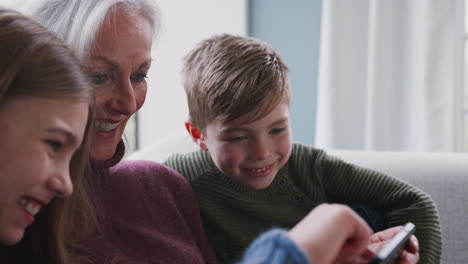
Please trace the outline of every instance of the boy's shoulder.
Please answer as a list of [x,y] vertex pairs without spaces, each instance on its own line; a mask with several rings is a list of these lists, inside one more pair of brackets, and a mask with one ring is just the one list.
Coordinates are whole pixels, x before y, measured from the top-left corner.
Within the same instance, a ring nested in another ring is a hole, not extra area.
[[191,180],[198,177],[215,168],[215,165],[210,156],[208,152],[202,150],[198,150],[193,152],[182,154],[174,154],[164,161],[163,164],[178,171],[182,175],[188,179]]
[[342,167],[355,167],[356,165],[351,164],[344,161],[340,158],[336,156],[332,155],[328,153],[324,150],[313,146],[300,143],[293,143],[291,154],[290,158],[288,162],[289,166],[294,169],[308,169],[313,168],[321,170],[323,169],[326,170],[332,168],[336,169]]
[[292,146],[291,157],[293,160],[314,159],[314,160],[318,158],[322,159],[326,158],[330,158],[327,154],[323,149],[317,148],[311,145],[304,144],[295,142]]
[[292,145],[292,151],[295,152],[301,151],[314,152],[318,153],[319,152],[323,152],[323,150],[315,147],[309,144],[305,144],[297,142],[294,142]]

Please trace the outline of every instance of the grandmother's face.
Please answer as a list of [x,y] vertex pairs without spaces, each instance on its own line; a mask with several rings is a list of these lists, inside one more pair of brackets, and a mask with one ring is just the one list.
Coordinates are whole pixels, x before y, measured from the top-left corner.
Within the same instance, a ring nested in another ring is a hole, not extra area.
[[95,124],[96,130],[92,150],[92,156],[98,160],[106,160],[112,158],[115,153],[117,145],[121,138],[128,120],[144,103],[147,89],[146,76],[151,64],[152,29],[150,23],[141,15],[130,16],[122,12],[118,12],[108,15],[98,33],[87,64],[87,70],[95,87],[96,103],[96,119]]

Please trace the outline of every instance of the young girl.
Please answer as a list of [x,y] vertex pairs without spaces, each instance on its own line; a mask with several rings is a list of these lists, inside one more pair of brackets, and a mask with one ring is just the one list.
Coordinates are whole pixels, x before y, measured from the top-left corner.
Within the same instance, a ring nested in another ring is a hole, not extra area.
[[[64,245],[73,243],[81,226],[87,224],[85,220],[90,219],[86,195],[83,191],[83,175],[89,151],[88,137],[90,133],[92,112],[92,91],[81,71],[79,63],[62,41],[43,27],[18,13],[0,8],[0,126],[2,130],[0,143],[0,262],[25,263],[73,263],[73,256]],[[73,216],[67,211],[71,203],[81,210],[73,212]],[[73,190],[76,195],[69,198]]]

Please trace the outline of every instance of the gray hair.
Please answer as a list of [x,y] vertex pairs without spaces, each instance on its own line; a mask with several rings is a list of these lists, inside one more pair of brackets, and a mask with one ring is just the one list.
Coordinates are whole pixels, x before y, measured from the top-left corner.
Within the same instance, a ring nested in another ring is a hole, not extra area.
[[106,16],[110,13],[117,10],[121,10],[130,15],[133,15],[140,12],[149,22],[153,30],[153,37],[159,32],[160,24],[159,18],[160,18],[159,8],[154,0],[30,0],[25,4],[23,3],[18,9],[25,14],[29,16],[37,21],[47,28],[53,31],[71,47],[79,58],[83,60],[88,56],[97,34]]

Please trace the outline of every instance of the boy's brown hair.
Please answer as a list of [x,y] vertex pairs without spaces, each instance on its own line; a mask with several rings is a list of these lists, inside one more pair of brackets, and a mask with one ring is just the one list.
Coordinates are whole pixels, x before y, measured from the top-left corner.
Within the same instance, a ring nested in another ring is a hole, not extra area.
[[270,112],[281,102],[289,103],[289,83],[287,75],[288,69],[276,51],[267,44],[255,38],[223,34],[214,36],[202,42],[185,57],[183,72],[183,84],[186,92],[190,119],[194,125],[203,131],[208,123],[216,118],[220,119],[224,122],[230,122],[243,115],[253,112],[250,120],[254,121],[265,116]]

